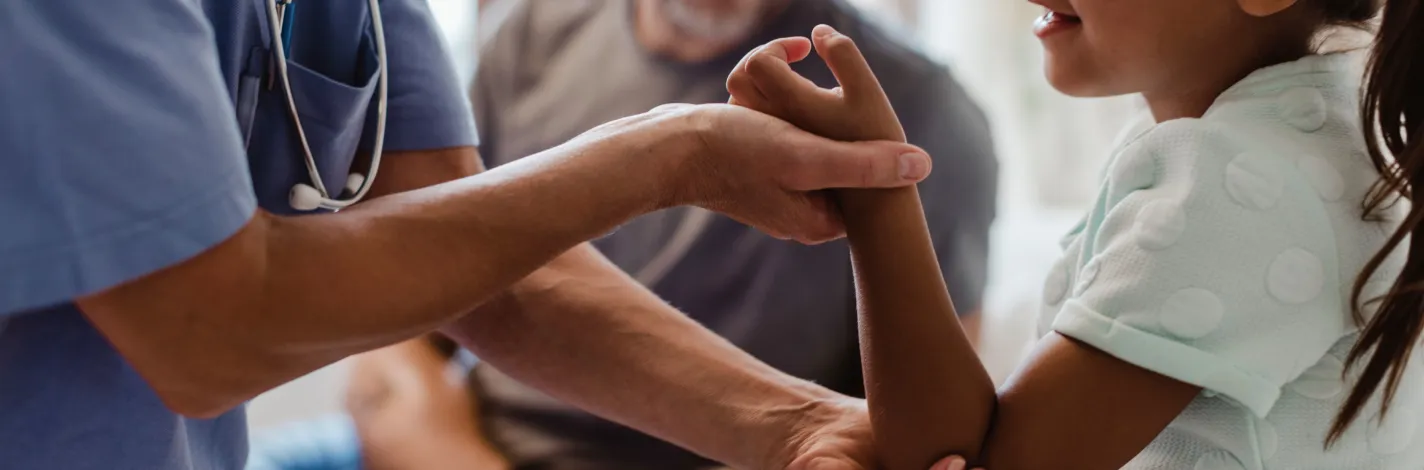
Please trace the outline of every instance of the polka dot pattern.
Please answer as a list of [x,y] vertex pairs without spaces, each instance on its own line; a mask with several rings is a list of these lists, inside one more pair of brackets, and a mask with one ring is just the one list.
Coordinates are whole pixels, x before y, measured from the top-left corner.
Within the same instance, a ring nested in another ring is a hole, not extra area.
[[1044,286],[1044,302],[1046,305],[1053,306],[1059,305],[1065,298],[1070,287],[1071,282],[1071,278],[1067,264],[1067,257],[1057,263],[1050,271]]
[[1377,453],[1386,455],[1398,453],[1406,449],[1413,441],[1417,426],[1417,417],[1412,409],[1404,406],[1394,406],[1381,423],[1379,414],[1370,419],[1371,426],[1368,435],[1368,442],[1371,450]]
[[1165,249],[1175,244],[1186,230],[1187,222],[1180,205],[1176,202],[1164,200],[1158,200],[1147,204],[1139,213],[1133,229],[1133,233],[1138,245],[1144,249],[1153,251]]
[[1318,400],[1325,400],[1335,398],[1343,391],[1344,385],[1342,378],[1344,367],[1343,361],[1332,355],[1328,354],[1308,369],[1295,381],[1288,385],[1289,389],[1301,395]]
[[[1377,177],[1362,147],[1354,116],[1356,73],[1340,74],[1342,87],[1326,86],[1338,56],[1322,56],[1292,72],[1272,67],[1221,97],[1206,116],[1160,123],[1136,141],[1116,148],[1081,234],[1084,238],[1062,280],[1077,308],[1054,312],[1065,320],[1056,324],[1064,334],[1095,343],[1112,354],[1203,386],[1200,395],[1128,467],[1210,470],[1352,468],[1424,470],[1424,397],[1424,372],[1409,372],[1387,421],[1377,422],[1378,399],[1372,399],[1336,448],[1321,448],[1324,431],[1353,385],[1342,358],[1359,329],[1350,319],[1349,287],[1390,224],[1361,222],[1358,201]],[[1388,283],[1366,282],[1365,295],[1383,292]],[[1054,315],[1038,317],[1047,331]],[[1109,262],[1088,267],[1097,257]]]
[[1097,278],[1102,266],[1103,262],[1100,257],[1089,262],[1079,274],[1080,278],[1074,290],[1074,296],[1081,296],[1092,284]]
[[1202,455],[1193,466],[1193,470],[1245,470],[1245,467],[1233,456],[1228,452],[1224,450],[1216,450]]
[[1270,422],[1266,420],[1257,420],[1256,425],[1257,437],[1262,460],[1269,460],[1273,458],[1279,449],[1280,438],[1275,426]]
[[1268,270],[1267,287],[1271,294],[1279,300],[1288,304],[1302,304],[1313,300],[1321,294],[1324,286],[1324,271],[1320,258],[1300,248],[1291,248],[1278,255]]
[[1330,202],[1338,201],[1343,197],[1345,190],[1345,181],[1340,172],[1326,159],[1311,154],[1300,158],[1297,163],[1298,167],[1323,200]]
[[1327,120],[1327,109],[1325,99],[1321,92],[1313,88],[1295,88],[1282,93],[1278,99],[1278,108],[1282,119],[1291,126],[1303,132],[1314,132],[1323,128]]
[[1171,334],[1182,338],[1191,339],[1201,338],[1217,330],[1220,325],[1224,311],[1223,304],[1218,296],[1207,290],[1196,288],[1189,288],[1177,292],[1164,301],[1159,314],[1159,320],[1163,328]]
[[1257,210],[1269,209],[1275,206],[1283,194],[1284,188],[1283,176],[1274,168],[1269,158],[1257,153],[1247,152],[1236,157],[1226,166],[1226,190],[1233,200],[1244,207]]

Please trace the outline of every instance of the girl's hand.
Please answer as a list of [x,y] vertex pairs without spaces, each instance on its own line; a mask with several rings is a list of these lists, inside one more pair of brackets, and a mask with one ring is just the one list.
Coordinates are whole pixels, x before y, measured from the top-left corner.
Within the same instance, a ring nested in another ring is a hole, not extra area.
[[[890,139],[904,141],[904,132],[882,88],[853,41],[829,26],[820,25],[813,30],[812,39],[794,37],[775,40],[747,54],[730,75],[727,84],[732,104],[746,107],[778,117],[818,135],[844,140]],[[810,54],[813,45],[842,86],[831,89],[822,88],[792,70],[789,65],[803,60]]]

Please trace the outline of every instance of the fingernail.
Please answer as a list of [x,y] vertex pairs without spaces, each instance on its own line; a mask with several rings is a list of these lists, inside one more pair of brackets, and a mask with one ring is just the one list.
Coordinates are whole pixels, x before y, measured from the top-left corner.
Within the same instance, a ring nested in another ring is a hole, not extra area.
[[964,470],[966,465],[966,461],[959,457],[952,457],[950,463],[947,470]]
[[[906,153],[899,156],[899,175],[903,180],[918,181],[926,177],[929,171],[930,165],[928,156],[920,153]],[[963,470],[962,468],[957,470]]]

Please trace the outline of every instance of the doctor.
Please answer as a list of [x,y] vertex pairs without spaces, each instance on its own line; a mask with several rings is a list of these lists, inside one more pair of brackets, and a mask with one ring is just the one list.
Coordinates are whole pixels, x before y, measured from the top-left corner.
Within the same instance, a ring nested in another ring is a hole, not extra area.
[[[260,0],[0,1],[0,230],[0,467],[7,469],[239,469],[246,452],[242,403],[259,393],[339,359],[442,327],[483,358],[558,397],[741,468],[857,469],[873,460],[863,409],[817,386],[785,376],[727,345],[650,295],[583,243],[638,215],[671,205],[694,204],[720,211],[781,236],[814,243],[836,237],[841,229],[817,188],[907,185],[926,177],[930,160],[913,146],[881,142],[837,144],[762,115],[726,106],[668,107],[601,126],[563,145],[480,176],[472,121],[423,0],[383,0],[375,12],[357,0],[301,0],[283,9]],[[305,209],[344,207],[358,194],[365,200],[339,212]]]

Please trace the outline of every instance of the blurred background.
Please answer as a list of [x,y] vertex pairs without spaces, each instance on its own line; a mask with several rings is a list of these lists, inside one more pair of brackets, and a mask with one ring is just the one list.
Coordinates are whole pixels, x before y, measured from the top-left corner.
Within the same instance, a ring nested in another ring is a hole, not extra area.
[[[1096,192],[1099,168],[1124,124],[1143,111],[1134,97],[1096,100],[1070,99],[1057,94],[1042,79],[1040,49],[1029,28],[1042,9],[1022,1],[948,0],[849,0],[876,21],[902,33],[928,55],[944,63],[983,108],[991,121],[1000,167],[998,215],[992,233],[990,271],[984,308],[985,320],[983,355],[996,379],[1003,380],[1031,342],[1044,275],[1059,254],[1056,241],[1077,219]],[[248,410],[254,434],[281,424],[340,411],[343,388],[351,366],[343,361],[262,396],[253,402]],[[480,44],[488,39],[517,0],[428,0],[445,33],[449,51],[465,81],[473,78]]]

